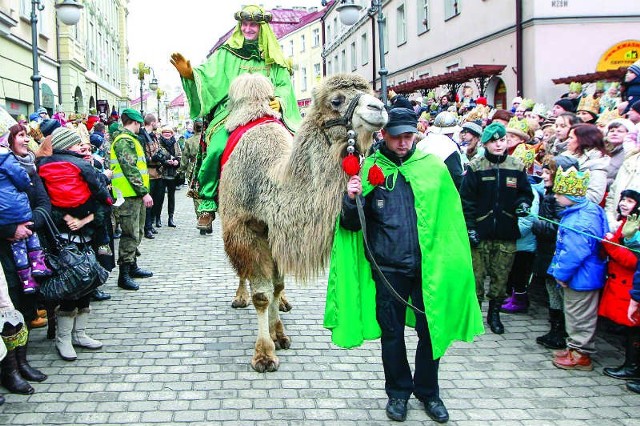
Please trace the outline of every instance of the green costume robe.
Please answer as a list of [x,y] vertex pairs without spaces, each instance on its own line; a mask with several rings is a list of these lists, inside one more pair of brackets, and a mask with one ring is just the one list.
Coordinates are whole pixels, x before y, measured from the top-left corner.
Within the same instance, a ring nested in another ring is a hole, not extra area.
[[[399,167],[379,152],[366,159],[361,174],[363,178],[363,196],[368,194],[375,188],[367,180],[368,172],[374,162],[380,166],[385,176],[402,174],[414,192],[417,226],[421,254],[423,298],[433,350],[434,359],[441,358],[454,340],[472,341],[475,336],[484,333],[482,318],[476,295],[470,248],[460,198],[447,170],[442,161],[433,155],[416,151],[407,161]],[[362,231],[352,232],[341,227],[338,219],[332,251],[324,321],[324,326],[332,331],[333,344],[347,348],[358,346],[364,341],[380,337],[380,330],[376,318],[375,286],[370,265],[364,254]],[[412,326],[416,323],[413,311],[407,308],[407,324]]]
[[227,108],[229,86],[237,76],[246,73],[259,73],[268,77],[275,86],[275,96],[281,103],[283,121],[288,129],[293,133],[298,129],[301,118],[288,69],[276,63],[266,65],[257,43],[245,42],[239,50],[226,44],[222,45],[205,63],[193,69],[193,80],[182,78],[182,84],[190,106],[190,114],[191,118],[203,117],[212,112],[213,116],[205,135],[208,145],[206,155],[197,174],[200,190],[201,203],[198,211],[217,211],[216,201],[220,170],[220,159],[226,145],[228,133],[224,127],[224,122],[229,112]]

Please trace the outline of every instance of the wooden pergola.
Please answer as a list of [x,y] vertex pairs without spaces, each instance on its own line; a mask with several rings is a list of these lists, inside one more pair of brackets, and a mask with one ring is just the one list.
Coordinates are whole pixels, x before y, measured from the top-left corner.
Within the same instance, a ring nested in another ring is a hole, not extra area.
[[625,74],[628,67],[620,67],[620,68],[613,70],[602,71],[589,73],[560,78],[552,79],[555,84],[570,84],[571,82],[586,83],[591,83],[599,81],[621,81]]
[[469,81],[474,81],[478,88],[480,96],[485,96],[486,87],[490,78],[499,74],[505,69],[506,65],[474,65],[472,66],[463,68],[435,76],[431,76],[412,81],[399,84],[389,88],[397,93],[405,94],[414,92],[418,90],[427,90],[443,86],[448,88],[450,93],[456,93],[462,84]]

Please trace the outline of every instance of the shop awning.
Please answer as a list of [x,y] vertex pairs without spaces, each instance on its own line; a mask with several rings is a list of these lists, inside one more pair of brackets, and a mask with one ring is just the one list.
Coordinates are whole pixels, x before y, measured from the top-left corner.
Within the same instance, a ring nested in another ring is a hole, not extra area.
[[419,90],[429,90],[443,85],[456,87],[470,80],[476,80],[483,97],[484,93],[484,89],[489,78],[499,74],[505,69],[506,65],[482,65],[478,64],[442,74],[441,75],[431,76],[412,81],[399,84],[389,88],[397,93],[410,93]]
[[551,79],[556,84],[569,84],[572,82],[587,83],[591,83],[599,81],[621,81],[626,72],[627,67],[621,67],[615,70],[611,70],[595,72],[577,75],[561,78]]

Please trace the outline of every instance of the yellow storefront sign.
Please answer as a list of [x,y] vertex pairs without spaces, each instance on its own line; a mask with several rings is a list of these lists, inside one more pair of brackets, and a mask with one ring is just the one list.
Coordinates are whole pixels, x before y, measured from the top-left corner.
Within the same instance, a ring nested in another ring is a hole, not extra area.
[[627,67],[631,65],[636,61],[640,59],[640,40],[626,40],[616,44],[611,47],[602,55],[597,64],[596,71],[616,70],[621,67]]

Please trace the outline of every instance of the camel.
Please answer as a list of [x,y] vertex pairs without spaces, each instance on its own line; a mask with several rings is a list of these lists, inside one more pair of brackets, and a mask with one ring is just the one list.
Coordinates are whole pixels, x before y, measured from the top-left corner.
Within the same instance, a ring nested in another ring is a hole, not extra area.
[[[290,342],[279,315],[278,307],[286,274],[303,283],[318,276],[328,265],[335,227],[348,177],[341,167],[343,157],[347,155],[348,135],[355,140],[356,154],[365,153],[372,143],[372,134],[386,124],[387,114],[383,104],[372,95],[368,82],[356,74],[341,74],[327,78],[314,92],[312,105],[294,139],[285,127],[277,123],[266,123],[250,129],[243,134],[222,170],[219,188],[219,210],[225,251],[239,278],[248,281],[258,321],[257,339],[251,365],[258,372],[276,371],[280,365],[274,349],[289,349]],[[225,124],[229,131],[264,116],[280,116],[268,106],[273,96],[273,86],[266,77],[255,74],[244,74],[235,79],[229,90],[229,115]]]

